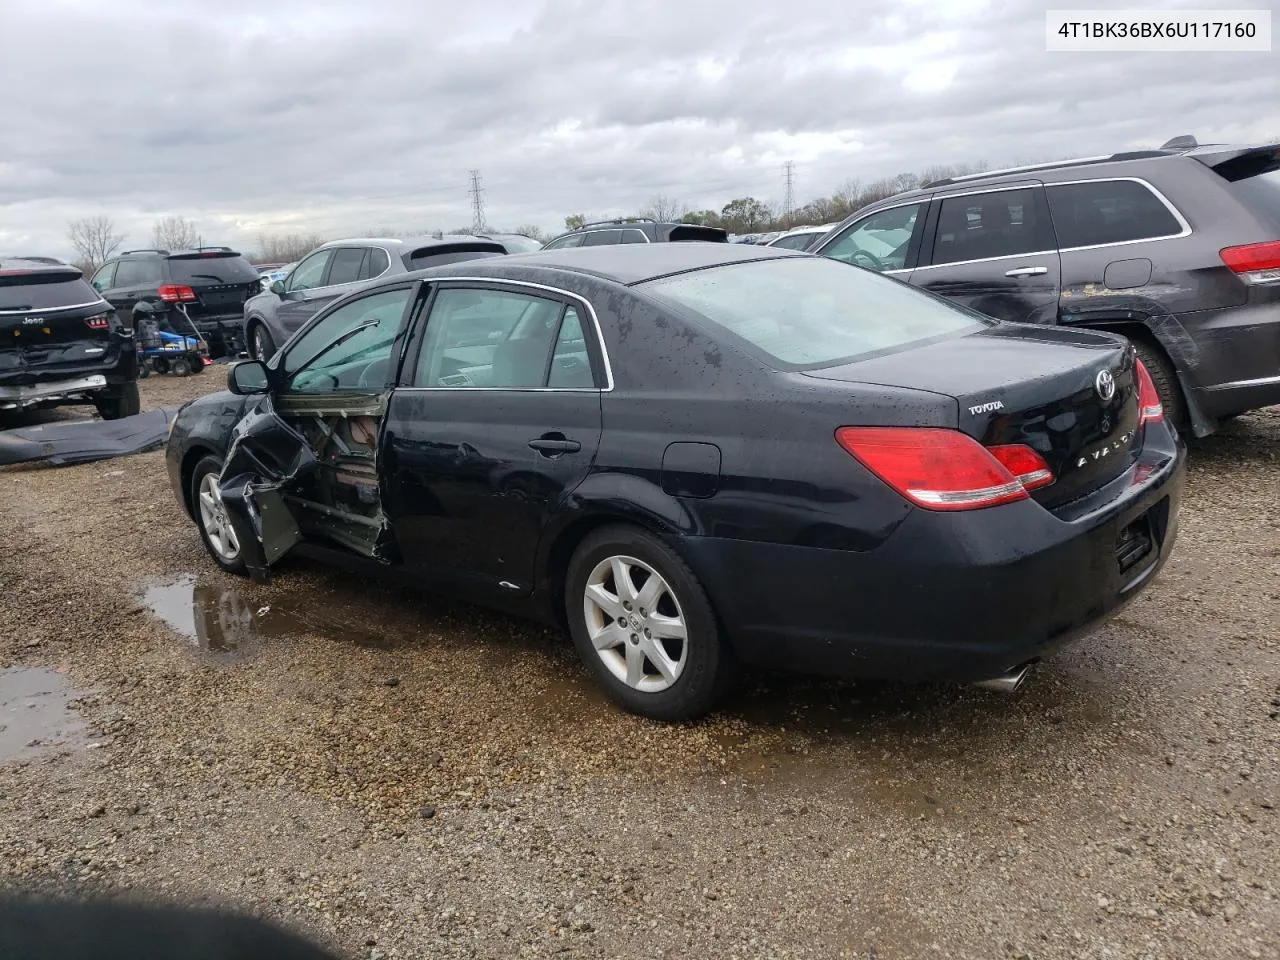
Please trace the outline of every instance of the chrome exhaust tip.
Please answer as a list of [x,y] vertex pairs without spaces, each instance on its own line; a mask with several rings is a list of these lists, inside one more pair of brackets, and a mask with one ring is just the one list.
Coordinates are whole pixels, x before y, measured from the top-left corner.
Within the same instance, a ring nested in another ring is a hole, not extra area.
[[1027,663],[1013,669],[1004,674],[997,677],[973,683],[972,686],[982,689],[1007,694],[1011,694],[1019,688],[1029,672],[1031,664]]

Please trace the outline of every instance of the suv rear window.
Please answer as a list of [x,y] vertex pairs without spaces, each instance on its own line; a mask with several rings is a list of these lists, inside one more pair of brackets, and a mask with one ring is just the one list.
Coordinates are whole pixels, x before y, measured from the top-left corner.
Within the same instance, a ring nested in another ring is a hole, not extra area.
[[260,273],[240,254],[232,253],[207,254],[174,256],[169,258],[171,280],[178,283],[189,283],[193,280],[209,283],[243,283],[260,280]]
[[101,301],[101,297],[82,277],[78,271],[70,270],[11,275],[0,274],[0,312],[20,312],[30,310],[47,310],[92,304]]
[[726,265],[650,281],[636,286],[656,298],[693,311],[784,368],[827,366],[984,328],[986,322],[977,315],[879,274],[826,258],[790,257]]
[[1175,236],[1182,232],[1182,226],[1164,203],[1143,184],[1132,180],[1101,180],[1088,182],[1046,186],[1051,215],[1061,249]]

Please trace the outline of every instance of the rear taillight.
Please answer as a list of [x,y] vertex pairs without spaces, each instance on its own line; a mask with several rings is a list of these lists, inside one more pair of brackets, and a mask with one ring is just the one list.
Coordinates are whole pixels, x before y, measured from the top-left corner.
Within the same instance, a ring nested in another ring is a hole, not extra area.
[[87,318],[85,322],[89,329],[94,330],[105,330],[109,328],[110,322],[110,318],[108,314],[104,313]]
[[1054,482],[1049,466],[1031,448],[1016,444],[988,449],[960,431],[936,428],[842,427],[835,432],[838,444],[873,473],[914,504],[933,510],[957,511],[983,508],[1028,499],[1028,490]]
[[1220,256],[1224,263],[1244,281],[1251,284],[1265,284],[1280,283],[1280,240],[1225,248],[1220,251]]
[[1164,411],[1158,392],[1152,379],[1144,364],[1139,359],[1136,363],[1136,371],[1138,380],[1139,418],[1139,427],[1151,422],[1160,422],[1164,420]]
[[1019,444],[993,446],[986,448],[1028,491],[1038,489],[1052,484],[1055,479],[1054,474],[1040,454],[1028,446]]
[[158,295],[163,302],[192,302],[196,300],[196,295],[192,287],[185,285],[165,284],[158,287]]

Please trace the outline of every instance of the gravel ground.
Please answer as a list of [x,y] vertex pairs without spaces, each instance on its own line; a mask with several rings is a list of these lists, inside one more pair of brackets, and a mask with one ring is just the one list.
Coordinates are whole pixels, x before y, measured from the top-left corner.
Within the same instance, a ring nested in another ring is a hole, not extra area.
[[[18,750],[0,748],[0,887],[222,903],[282,921],[350,957],[699,957],[1280,958],[1280,719],[1280,409],[1239,419],[1216,437],[1195,444],[1178,548],[1156,585],[1095,636],[1042,665],[1012,698],[962,689],[753,677],[719,714],[700,724],[666,727],[615,712],[594,693],[568,644],[547,631],[439,599],[396,591],[302,562],[290,563],[267,586],[218,573],[168,490],[160,452],[73,468],[0,471],[0,724],[47,715],[46,730]],[[155,376],[142,384],[145,405],[168,404],[221,384],[219,370],[186,380]]]

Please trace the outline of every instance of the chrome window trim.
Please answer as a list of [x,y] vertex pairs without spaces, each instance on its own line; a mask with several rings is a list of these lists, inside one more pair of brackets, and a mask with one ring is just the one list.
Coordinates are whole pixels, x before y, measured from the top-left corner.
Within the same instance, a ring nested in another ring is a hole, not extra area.
[[1057,181],[1045,184],[1046,190],[1056,186],[1076,185],[1086,183],[1127,182],[1138,183],[1154,195],[1174,217],[1181,229],[1178,233],[1161,235],[1130,240],[1059,248],[1060,252],[1073,252],[1164,240],[1185,238],[1193,232],[1191,225],[1181,213],[1161,191],[1147,180],[1139,177],[1102,177],[1065,181]]
[[486,392],[561,392],[595,394],[612,392],[615,386],[611,362],[601,326],[592,303],[581,295],[561,288],[535,282],[488,277],[441,276],[432,278],[425,278],[423,282],[432,285],[460,282],[494,287],[511,286],[540,291],[576,301],[584,307],[591,320],[603,361],[606,383],[604,387],[579,388],[575,387],[534,387],[530,388],[502,387],[419,386],[411,385],[396,387],[396,391],[403,390]]
[[43,308],[19,309],[0,309],[0,315],[26,315],[56,312],[66,310],[78,309],[102,304],[112,310],[110,303],[101,297],[98,300],[75,304]]
[[974,259],[948,262],[940,264],[931,264],[914,268],[917,271],[960,266],[971,264],[992,262],[1003,260],[1055,255],[1060,252],[1056,249],[1044,250]]
[[653,243],[642,229],[631,227],[610,226],[587,230],[577,231],[554,238],[539,250],[549,248],[554,251],[561,249],[576,249],[581,247],[585,244],[578,244],[574,247],[566,247],[562,245],[551,247],[550,244],[575,236],[586,236],[590,234],[608,232],[616,230],[622,232],[635,232],[640,233],[646,243]]

